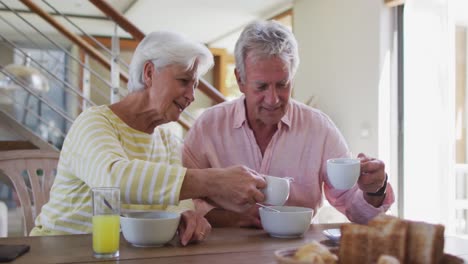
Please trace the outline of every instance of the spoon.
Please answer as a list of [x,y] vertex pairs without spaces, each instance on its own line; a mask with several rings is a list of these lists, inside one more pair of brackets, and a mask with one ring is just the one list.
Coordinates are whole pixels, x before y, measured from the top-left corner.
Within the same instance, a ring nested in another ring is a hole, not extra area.
[[268,210],[276,212],[281,212],[278,210],[265,205],[258,203],[256,203],[257,205]]
[[114,210],[110,203],[104,198],[103,199],[104,203],[112,212]]
[[[112,211],[114,211],[113,207],[111,205],[107,200],[108,199],[103,198],[104,203],[106,206],[107,207]],[[128,217],[128,215],[126,214],[120,213],[120,216],[124,217]]]

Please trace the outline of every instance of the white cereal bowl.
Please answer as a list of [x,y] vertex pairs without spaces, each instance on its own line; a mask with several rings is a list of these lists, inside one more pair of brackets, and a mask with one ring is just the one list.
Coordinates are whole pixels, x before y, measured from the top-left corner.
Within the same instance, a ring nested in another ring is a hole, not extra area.
[[277,212],[264,208],[259,208],[260,217],[263,228],[269,235],[273,237],[286,238],[291,238],[300,237],[309,229],[311,222],[313,213],[313,209],[304,207],[288,206],[271,206],[269,207],[281,211]]
[[170,241],[176,233],[180,220],[180,213],[160,211],[153,211],[149,212],[133,212],[124,214],[120,218],[121,227],[124,238],[130,243],[135,246],[142,247],[157,247],[162,246]]

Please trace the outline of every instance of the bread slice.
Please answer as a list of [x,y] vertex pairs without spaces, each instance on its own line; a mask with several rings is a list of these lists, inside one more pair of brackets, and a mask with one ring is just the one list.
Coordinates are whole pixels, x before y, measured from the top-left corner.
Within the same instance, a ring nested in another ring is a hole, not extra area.
[[[391,216],[382,214],[369,221],[367,226],[352,224],[345,224],[341,226],[341,235],[339,251],[339,262],[342,264],[351,264],[378,263],[379,261],[392,261],[396,263],[421,264],[437,264],[441,263],[456,264],[460,263],[458,258],[450,255],[444,255],[443,251],[444,245],[444,226],[420,222],[404,220]],[[393,256],[398,262],[393,261],[390,257],[380,260],[381,255]]]
[[408,223],[396,217],[384,214],[380,214],[368,223],[369,226],[377,229],[377,236],[371,237],[370,250],[370,263],[375,263],[381,255],[388,255],[397,258],[400,263],[405,263],[405,258],[406,246]]
[[359,264],[368,263],[369,235],[370,227],[356,224],[343,224],[340,229],[341,230],[341,234],[339,252],[339,264]]
[[396,257],[387,255],[381,255],[378,259],[377,264],[402,264]]
[[423,222],[409,221],[405,221],[408,223],[406,255],[406,263],[417,264],[439,264],[443,256],[444,240],[444,225],[436,225]]
[[295,253],[293,258],[298,261],[303,262],[318,264],[336,264],[338,260],[337,256],[331,253],[328,248],[316,241],[313,241],[300,247]]

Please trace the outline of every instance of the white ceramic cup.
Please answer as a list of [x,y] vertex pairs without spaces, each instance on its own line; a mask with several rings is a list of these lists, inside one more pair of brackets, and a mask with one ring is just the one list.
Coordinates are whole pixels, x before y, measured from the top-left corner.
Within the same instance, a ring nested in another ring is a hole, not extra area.
[[267,186],[262,190],[265,196],[264,204],[275,205],[283,205],[287,200],[289,196],[290,184],[289,179],[272,176],[265,175],[265,179],[267,184]]
[[356,183],[360,175],[360,159],[354,158],[336,158],[327,160],[327,170],[328,178],[333,187],[340,190],[344,190],[352,188]]

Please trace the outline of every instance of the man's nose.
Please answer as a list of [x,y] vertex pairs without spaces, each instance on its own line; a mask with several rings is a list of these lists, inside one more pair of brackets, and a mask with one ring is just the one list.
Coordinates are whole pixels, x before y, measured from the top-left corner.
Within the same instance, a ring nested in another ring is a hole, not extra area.
[[266,95],[265,100],[268,104],[273,105],[278,103],[279,101],[278,93],[277,92],[275,88],[276,87],[270,87]]

